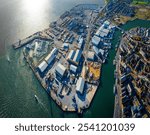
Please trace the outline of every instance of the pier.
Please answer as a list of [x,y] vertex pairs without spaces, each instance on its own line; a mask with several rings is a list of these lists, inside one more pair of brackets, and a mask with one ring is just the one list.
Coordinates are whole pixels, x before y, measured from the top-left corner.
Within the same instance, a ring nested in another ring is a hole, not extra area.
[[44,37],[39,34],[40,33],[37,33],[33,34],[33,35],[26,38],[22,40],[20,40],[17,42],[13,44],[12,45],[14,49],[18,49],[28,44],[37,39],[38,41],[38,39],[43,40],[50,41],[54,40],[50,37]]

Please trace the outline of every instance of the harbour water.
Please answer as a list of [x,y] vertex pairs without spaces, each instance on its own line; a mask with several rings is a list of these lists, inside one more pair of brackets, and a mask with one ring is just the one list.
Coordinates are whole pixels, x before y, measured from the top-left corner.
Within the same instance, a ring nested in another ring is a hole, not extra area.
[[[60,0],[38,0],[37,1],[37,5],[33,3],[37,0],[11,0],[11,2],[2,0],[0,0],[0,51],[0,101],[0,117],[47,117],[51,118],[60,117],[81,117],[74,113],[64,113],[48,95],[37,80],[28,65],[25,62],[21,50],[14,51],[9,45],[21,38],[21,39],[30,35],[33,33],[48,27],[49,22],[56,20],[64,11],[71,8],[77,4],[84,3],[96,3],[102,6],[104,5],[104,1],[100,0],[62,0],[60,3]],[[82,117],[113,117],[114,103],[113,84],[114,86],[114,71],[113,60],[115,56],[115,45],[118,41],[118,37],[121,37],[121,32],[117,31],[115,35],[113,42],[113,48],[114,49],[110,50],[108,61],[102,68],[102,76],[100,80],[100,86],[97,92],[90,108],[84,112]],[[145,26],[150,27],[148,21],[137,20],[128,23],[122,28],[127,29],[137,26],[143,26],[145,23]],[[24,4],[26,2],[35,1],[31,3],[26,5]],[[36,94],[38,98],[38,103],[34,96],[35,96]],[[44,2],[44,4],[40,3],[42,1]],[[36,7],[33,11],[34,5]]]
[[[12,49],[11,44],[34,33],[38,31],[42,30],[48,27],[50,22],[55,21],[62,13],[78,4],[91,3],[98,4],[101,6],[105,5],[103,0],[42,0],[14,0],[8,1],[4,0],[0,0],[0,117],[79,117],[74,114],[67,114],[62,112],[59,108],[52,100],[41,86],[35,77],[27,64],[25,62],[21,50],[16,51]],[[35,99],[34,95],[37,95],[39,102],[37,103]]]

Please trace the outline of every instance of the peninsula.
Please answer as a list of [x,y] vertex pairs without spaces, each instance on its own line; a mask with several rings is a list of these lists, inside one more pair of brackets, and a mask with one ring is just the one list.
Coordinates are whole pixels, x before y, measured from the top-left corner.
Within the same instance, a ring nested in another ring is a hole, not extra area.
[[[57,21],[51,23],[48,28],[42,31],[36,33],[22,40],[19,40],[17,43],[13,44],[14,49],[23,48],[22,51],[23,51],[24,57],[37,78],[45,90],[63,111],[66,111],[82,113],[82,111],[90,106],[98,88],[100,83],[101,72],[101,67],[107,60],[108,54],[109,56],[109,51],[112,47],[111,42],[116,29],[120,30],[124,35],[123,39],[126,39],[126,41],[122,40],[123,44],[127,41],[136,44],[146,44],[147,40],[142,37],[135,36],[135,40],[139,40],[139,42],[130,40],[128,41],[129,36],[128,36],[130,32],[126,33],[120,26],[121,25],[132,19],[137,15],[137,11],[138,7],[134,6],[132,0],[121,0],[116,1],[111,1],[104,7],[100,7],[94,4],[81,4],[76,6],[69,11],[67,11],[61,15]],[[124,73],[120,73],[122,69],[121,70],[120,64],[122,64],[121,60],[119,56],[125,54],[119,51],[123,45],[120,45],[118,49],[117,58],[116,60],[117,66],[116,74],[121,74],[116,77],[115,93],[116,92],[119,99],[118,101],[120,104],[120,106],[125,105],[122,103],[132,99],[122,99],[119,92],[123,91],[122,90],[120,82],[118,82]],[[144,58],[137,63],[148,61],[147,60],[143,53],[142,48],[139,50]],[[148,117],[149,115],[147,110],[145,108],[143,115],[137,115],[140,117]],[[124,113],[121,115],[121,108],[120,111],[115,117],[123,117]],[[142,70],[150,70],[146,66],[139,69]],[[149,35],[149,30],[142,29],[142,31],[146,31]],[[130,118],[136,115],[130,113]],[[134,95],[137,99],[142,97]],[[135,52],[134,46],[130,47]],[[136,75],[134,80],[139,79]],[[126,50],[131,53],[130,48]],[[146,9],[149,11],[149,5]],[[127,72],[131,71],[131,67]],[[136,74],[133,69],[134,76]],[[129,73],[124,77],[128,78],[127,76]],[[129,96],[125,94],[122,96]],[[129,47],[125,44],[126,48]],[[130,89],[133,87],[131,84]],[[123,100],[123,102],[119,102],[119,101]],[[126,61],[126,56],[124,58]],[[124,60],[124,65],[126,62]],[[117,108],[115,105],[115,109]]]
[[102,64],[105,63],[106,59],[108,55],[108,51],[111,47],[111,40],[113,36],[115,30],[115,26],[110,22],[104,18],[103,20],[99,18],[99,14],[103,9],[97,5],[87,4],[82,5],[78,5],[70,10],[61,15],[57,21],[50,24],[49,28],[43,31],[34,34],[30,36],[23,40],[21,40],[12,46],[16,49],[24,46],[23,51],[24,56],[40,83],[52,98],[59,106],[63,111],[76,111],[80,113],[85,109],[89,107],[96,92],[98,88],[100,82],[101,70]]

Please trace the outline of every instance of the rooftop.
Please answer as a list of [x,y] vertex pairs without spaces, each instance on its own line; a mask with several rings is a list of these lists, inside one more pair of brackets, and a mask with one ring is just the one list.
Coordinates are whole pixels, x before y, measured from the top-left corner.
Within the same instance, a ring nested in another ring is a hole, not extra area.
[[38,65],[39,70],[43,73],[46,69],[48,66],[48,64],[44,61],[43,60],[39,66]]
[[92,40],[92,44],[98,46],[101,40],[98,36],[93,36]]
[[56,68],[56,72],[60,74],[61,76],[65,76],[64,75],[66,71],[66,67],[65,67],[61,64],[59,62]]
[[82,55],[82,51],[81,50],[77,50],[75,55],[73,59],[74,62],[78,63],[79,62]]
[[84,89],[85,80],[81,77],[80,77],[77,82],[76,86],[76,90],[82,94]]

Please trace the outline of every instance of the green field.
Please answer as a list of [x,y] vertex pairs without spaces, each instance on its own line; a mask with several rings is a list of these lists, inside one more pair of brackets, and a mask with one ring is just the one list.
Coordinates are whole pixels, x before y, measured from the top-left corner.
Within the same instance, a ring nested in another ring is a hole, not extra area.
[[105,3],[107,3],[111,0],[105,0]]
[[[132,4],[135,5],[146,5],[150,4],[150,0],[133,0]],[[110,2],[112,0],[105,0],[106,3]]]
[[148,0],[133,0],[132,4],[145,5],[146,5],[150,4],[150,1]]

